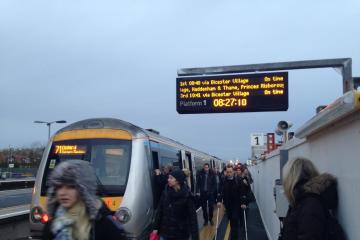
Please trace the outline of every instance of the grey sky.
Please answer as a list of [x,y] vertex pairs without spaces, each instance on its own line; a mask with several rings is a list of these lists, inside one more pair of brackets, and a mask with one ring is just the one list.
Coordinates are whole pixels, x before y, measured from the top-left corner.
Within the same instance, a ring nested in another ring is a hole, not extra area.
[[[360,2],[356,0],[348,1],[208,1],[167,0],[161,1],[34,1],[0,0],[0,148],[28,146],[35,141],[45,142],[47,137],[46,125],[34,124],[34,120],[52,121],[65,119],[70,123],[87,118],[98,117],[116,117],[143,127],[158,129],[161,134],[203,151],[225,158],[247,159],[250,154],[250,133],[273,131],[277,122],[284,119],[294,122],[294,130],[314,115],[316,106],[332,102],[342,94],[341,76],[332,69],[298,70],[289,72],[289,108],[288,112],[207,114],[201,115],[179,115],[176,111],[175,84],[177,69],[187,67],[202,67],[349,57],[353,58],[353,76],[360,76],[360,27]],[[52,127],[52,133],[63,125],[59,124]]]

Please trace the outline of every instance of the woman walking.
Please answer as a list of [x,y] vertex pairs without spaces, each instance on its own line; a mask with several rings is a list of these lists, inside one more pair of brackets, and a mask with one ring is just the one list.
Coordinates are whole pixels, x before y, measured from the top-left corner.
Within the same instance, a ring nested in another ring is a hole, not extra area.
[[153,233],[156,233],[160,235],[160,239],[165,240],[187,240],[191,236],[191,240],[199,240],[199,235],[197,217],[193,198],[189,189],[185,183],[186,177],[183,171],[177,170],[170,173],[168,180],[168,184],[162,194],[154,224],[154,229]]
[[95,172],[88,162],[80,160],[69,160],[59,164],[54,170],[50,177],[50,185],[48,191],[48,196],[47,209],[50,216],[50,219],[45,226],[43,236],[44,240],[95,240],[106,239],[115,240],[124,239],[121,235],[122,231],[115,221],[112,219],[112,215],[110,211],[106,206],[96,195],[97,182]]

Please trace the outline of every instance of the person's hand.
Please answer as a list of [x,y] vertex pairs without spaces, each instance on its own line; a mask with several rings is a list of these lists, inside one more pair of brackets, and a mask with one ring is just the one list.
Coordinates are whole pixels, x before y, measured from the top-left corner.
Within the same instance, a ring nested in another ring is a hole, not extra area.
[[218,208],[220,208],[222,204],[220,203],[222,202],[218,202],[217,205]]
[[153,230],[152,232],[155,234],[159,233],[158,232],[158,230]]
[[248,183],[246,179],[243,179],[243,183],[247,185],[248,185]]
[[161,173],[159,169],[156,169],[154,170],[156,175],[160,175]]
[[244,204],[242,204],[241,207],[242,209],[246,209],[246,205]]

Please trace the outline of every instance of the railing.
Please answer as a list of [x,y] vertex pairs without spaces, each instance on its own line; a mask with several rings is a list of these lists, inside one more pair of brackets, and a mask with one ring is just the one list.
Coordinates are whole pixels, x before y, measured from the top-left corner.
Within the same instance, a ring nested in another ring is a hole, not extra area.
[[35,182],[35,178],[24,178],[22,179],[13,179],[1,180],[0,183],[0,191],[18,189],[27,188],[31,188],[33,187]]

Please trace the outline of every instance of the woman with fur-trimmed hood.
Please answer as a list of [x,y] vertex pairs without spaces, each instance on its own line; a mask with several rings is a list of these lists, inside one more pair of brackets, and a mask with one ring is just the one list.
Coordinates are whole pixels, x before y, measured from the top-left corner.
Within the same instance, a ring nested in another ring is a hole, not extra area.
[[43,234],[43,239],[50,240],[50,239],[61,240],[90,240],[111,239],[115,240],[124,239],[121,235],[123,231],[112,218],[112,214],[103,202],[96,196],[97,180],[94,170],[88,162],[81,160],[71,160],[60,163],[51,174],[49,181],[47,208],[50,218],[49,222],[45,226]]
[[284,240],[321,240],[326,239],[327,230],[326,225],[327,218],[329,213],[328,210],[335,209],[338,203],[337,188],[337,181],[335,177],[327,173],[320,174],[314,165],[310,160],[303,158],[297,158],[294,160],[289,162],[284,166],[283,175],[283,181],[284,191],[289,201],[289,209],[285,219],[281,239]]

